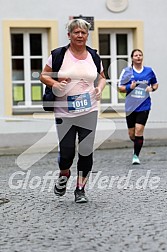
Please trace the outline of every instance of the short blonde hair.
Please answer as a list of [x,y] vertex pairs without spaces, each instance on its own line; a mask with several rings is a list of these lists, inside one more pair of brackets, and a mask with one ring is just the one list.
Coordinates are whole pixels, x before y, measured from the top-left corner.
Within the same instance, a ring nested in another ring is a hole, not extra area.
[[68,22],[67,27],[68,32],[70,33],[77,27],[84,29],[88,31],[89,31],[90,27],[91,29],[91,24],[84,20],[79,18],[80,19],[73,19]]

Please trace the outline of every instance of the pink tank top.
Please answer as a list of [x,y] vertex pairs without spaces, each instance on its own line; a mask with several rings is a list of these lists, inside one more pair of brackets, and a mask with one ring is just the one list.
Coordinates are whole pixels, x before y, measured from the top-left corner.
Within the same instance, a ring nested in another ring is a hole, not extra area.
[[[68,83],[66,86],[64,91],[56,91],[55,96],[56,94],[56,99],[54,112],[56,117],[74,117],[89,113],[90,112],[98,110],[97,102],[95,98],[95,94],[94,81],[97,76],[97,69],[95,64],[89,51],[85,60],[79,60],[74,57],[71,53],[69,49],[67,49],[63,61],[62,65],[58,73],[58,80],[60,81],[68,78]],[[52,68],[52,55],[48,59],[47,65]]]

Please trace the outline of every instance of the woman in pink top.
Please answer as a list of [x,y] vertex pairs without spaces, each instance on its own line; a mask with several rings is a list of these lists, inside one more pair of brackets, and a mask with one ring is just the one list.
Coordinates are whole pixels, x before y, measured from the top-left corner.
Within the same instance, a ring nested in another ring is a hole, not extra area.
[[[106,82],[101,61],[99,74],[97,76],[97,65],[93,56],[92,55],[94,50],[85,45],[89,34],[90,24],[84,20],[80,19],[74,19],[69,22],[67,27],[68,31],[68,36],[70,43],[66,48],[62,64],[58,72],[59,73],[54,73],[55,64],[54,49],[52,52],[42,72],[40,79],[43,83],[52,88],[56,98],[54,110],[56,124],[59,140],[59,156],[58,160],[60,171],[59,178],[55,185],[54,189],[55,195],[63,196],[66,191],[67,182],[71,174],[70,169],[72,165],[75,155],[76,138],[78,135],[78,151],[77,174],[77,184],[74,193],[76,203],[88,202],[84,188],[93,164],[93,148],[97,119],[98,110],[97,101],[100,100],[102,92],[105,86]],[[57,74],[57,78],[57,79],[51,77]],[[100,58],[97,54],[96,57]],[[95,80],[97,84],[94,84]]]

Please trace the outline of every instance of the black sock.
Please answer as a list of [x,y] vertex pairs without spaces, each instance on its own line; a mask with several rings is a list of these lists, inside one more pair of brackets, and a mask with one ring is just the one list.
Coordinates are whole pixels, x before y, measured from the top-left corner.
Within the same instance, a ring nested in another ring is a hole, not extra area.
[[134,147],[134,155],[135,153],[138,157],[139,156],[141,149],[142,148],[144,139],[143,136],[135,136]]

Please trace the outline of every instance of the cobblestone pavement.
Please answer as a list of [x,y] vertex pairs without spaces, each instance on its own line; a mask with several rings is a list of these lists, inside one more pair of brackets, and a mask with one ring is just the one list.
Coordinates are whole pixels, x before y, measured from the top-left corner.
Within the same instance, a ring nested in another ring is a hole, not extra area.
[[[53,190],[53,183],[54,172],[58,171],[57,160],[57,153],[50,153],[31,167],[28,171],[22,170],[17,166],[16,161],[17,156],[0,156],[0,173],[1,177],[0,190],[0,197],[7,197],[11,202],[0,205],[0,252],[20,252],[24,251],[29,252],[51,252],[55,251],[84,252],[84,251],[93,252],[97,251],[102,252],[134,252],[147,251],[154,252],[167,251],[167,213],[166,209],[167,201],[167,147],[146,147],[142,149],[140,157],[141,161],[141,165],[131,166],[132,148],[123,149],[101,150],[96,151],[94,157],[94,167],[86,190],[89,201],[87,204],[76,204],[74,201],[74,194],[76,170],[76,158],[72,168],[72,176],[69,181],[68,188],[66,195],[60,198],[54,195]],[[46,178],[46,174],[50,176],[50,180]]]

